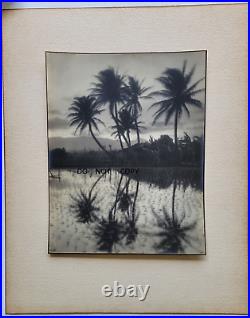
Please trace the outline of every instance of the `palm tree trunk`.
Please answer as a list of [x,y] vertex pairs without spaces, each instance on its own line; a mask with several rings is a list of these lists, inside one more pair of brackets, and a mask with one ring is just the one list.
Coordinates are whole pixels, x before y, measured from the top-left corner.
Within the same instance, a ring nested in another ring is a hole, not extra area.
[[91,135],[100,148],[108,155],[110,156],[109,152],[106,150],[98,140],[94,134],[92,128],[90,124],[89,125],[89,130],[91,134]]
[[174,136],[175,144],[175,148],[176,160],[178,156],[178,138],[177,134],[178,122],[178,110],[176,110],[175,115],[174,130]]
[[[118,114],[117,105],[118,104],[114,103],[115,114],[114,118],[113,118],[117,126],[118,126],[119,122],[118,124]],[[120,144],[122,150],[124,149],[122,141],[120,132],[118,130],[118,136]]]
[[131,147],[131,142],[130,137],[129,130],[127,130],[127,136],[129,147]]
[[125,135],[126,134],[122,134],[122,138],[123,137],[125,142],[127,146],[128,147],[129,147],[129,143]]
[[138,144],[140,144],[140,137],[138,124],[137,117],[135,120],[136,127],[137,139]]

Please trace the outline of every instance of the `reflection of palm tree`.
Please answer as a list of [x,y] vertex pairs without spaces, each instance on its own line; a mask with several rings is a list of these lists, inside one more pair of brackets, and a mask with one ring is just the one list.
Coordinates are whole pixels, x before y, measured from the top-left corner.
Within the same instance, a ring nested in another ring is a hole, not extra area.
[[151,107],[160,107],[156,112],[155,111],[153,125],[160,117],[165,116],[165,125],[167,125],[170,119],[170,118],[174,116],[174,137],[175,141],[176,153],[178,151],[177,138],[177,131],[178,121],[184,110],[190,117],[190,113],[188,109],[187,105],[194,106],[200,108],[202,107],[202,103],[197,99],[195,99],[195,95],[205,90],[203,89],[196,89],[197,85],[205,78],[200,79],[190,86],[191,81],[194,73],[195,68],[194,66],[190,72],[186,74],[186,62],[185,60],[182,70],[175,68],[168,68],[163,72],[162,76],[157,79],[164,87],[164,90],[157,91],[151,94],[151,96],[158,96],[164,99],[154,103]]
[[149,88],[147,87],[142,87],[142,82],[140,82],[135,78],[129,75],[128,80],[128,85],[126,89],[126,98],[125,96],[126,102],[124,106],[124,107],[130,111],[133,116],[135,120],[136,131],[137,135],[137,142],[140,143],[140,139],[138,118],[142,110],[142,107],[140,101],[142,99],[149,98],[149,96],[144,95]]
[[109,211],[108,217],[106,220],[103,216],[102,218],[97,220],[98,221],[95,228],[94,233],[98,240],[97,243],[98,249],[101,251],[105,251],[111,253],[115,244],[119,242],[122,239],[123,235],[123,227],[121,223],[121,222],[116,219],[117,205],[119,201],[120,197],[119,192],[120,194],[121,182],[122,184],[123,175],[121,175],[117,188],[116,193],[115,199],[114,203]]
[[[128,245],[135,241],[137,236],[138,232],[136,225],[138,218],[135,214],[135,205],[138,193],[139,185],[138,180],[135,193],[130,193],[129,185],[130,183],[130,178],[122,185],[124,176],[121,174],[118,184],[117,188],[114,202],[108,214],[107,218],[102,217],[97,219],[96,228],[95,226],[94,234],[97,238],[97,246],[100,251],[112,252],[116,244],[120,243],[126,237],[126,244]],[[123,212],[118,219],[117,215],[119,211]]]
[[118,202],[118,208],[122,212],[123,212],[124,219],[123,232],[125,238],[126,236],[126,244],[128,245],[135,241],[138,233],[138,230],[136,226],[136,223],[138,220],[139,215],[135,213],[136,202],[138,194],[139,186],[139,181],[137,181],[137,183],[135,193],[131,192],[129,188],[131,179],[129,177],[124,187],[120,190],[119,189],[117,198]]
[[99,181],[104,175],[101,175],[92,186],[88,194],[85,194],[81,189],[75,196],[71,194],[72,203],[70,207],[75,215],[78,222],[85,223],[89,223],[93,222],[97,220],[97,217],[96,212],[100,212],[100,208],[96,205],[97,203],[97,194],[93,194],[93,191],[95,187]]
[[126,241],[127,245],[128,245],[135,241],[137,237],[138,233],[138,230],[136,226],[136,222],[138,221],[139,215],[138,213],[136,216],[136,210],[135,210],[139,187],[139,181],[137,181],[136,190],[134,196],[133,194],[134,198],[132,205],[132,208],[131,212],[127,214],[126,219],[126,226],[125,230],[127,239]]
[[88,128],[91,135],[100,148],[106,153],[109,154],[103,146],[96,137],[92,129],[99,131],[98,124],[105,124],[97,117],[104,111],[100,107],[100,105],[96,102],[95,98],[88,96],[83,96],[81,97],[75,97],[73,102],[69,110],[70,112],[68,116],[70,119],[70,126],[76,126],[75,135],[79,129],[81,135],[83,129]]
[[[121,75],[111,67],[99,72],[96,78],[99,82],[92,84],[95,86],[92,90],[92,95],[96,97],[98,104],[103,105],[108,104],[109,108],[110,114],[117,126],[118,124],[118,104],[123,103],[125,94],[124,76]],[[123,146],[121,138],[120,132],[118,132],[118,136],[120,143],[121,148],[123,149]]]
[[99,251],[103,251],[111,253],[113,249],[114,245],[120,241],[123,235],[123,228],[122,224],[118,221],[114,219],[110,219],[110,218],[107,220],[103,218],[98,222],[94,232],[95,235],[98,239],[97,243]]
[[71,198],[73,202],[70,207],[71,207],[72,211],[76,214],[77,221],[80,222],[85,223],[89,223],[95,221],[97,218],[95,213],[99,211],[101,209],[95,205],[97,197],[97,194],[92,195],[90,192],[87,196],[81,189],[75,196],[71,195]]
[[177,181],[175,177],[173,183],[173,187],[172,202],[172,217],[174,223],[175,215],[175,194],[177,185]]
[[175,254],[184,252],[187,245],[192,246],[192,242],[194,239],[190,233],[196,226],[196,221],[192,222],[188,224],[184,224],[185,214],[184,212],[179,218],[175,212],[175,195],[177,183],[175,178],[173,183],[172,206],[172,212],[170,215],[167,210],[163,206],[163,217],[159,216],[153,209],[152,211],[156,219],[157,226],[161,229],[157,234],[160,238],[160,242],[156,244],[156,248],[160,250],[165,253],[171,253]]
[[128,212],[130,205],[131,207],[132,201],[133,193],[129,193],[129,190],[130,178],[129,178],[126,183],[125,187],[126,188],[121,190],[119,194],[119,201],[118,208],[123,212],[127,211]]
[[193,222],[187,225],[184,225],[183,222],[185,218],[185,213],[179,219],[176,215],[174,219],[170,216],[165,208],[163,208],[163,217],[160,217],[157,213],[153,212],[156,218],[157,224],[160,230],[157,234],[160,238],[160,243],[156,244],[156,248],[166,253],[175,253],[184,252],[186,245],[192,246],[192,241],[195,239],[190,235],[190,231],[194,229],[196,225],[196,221]]

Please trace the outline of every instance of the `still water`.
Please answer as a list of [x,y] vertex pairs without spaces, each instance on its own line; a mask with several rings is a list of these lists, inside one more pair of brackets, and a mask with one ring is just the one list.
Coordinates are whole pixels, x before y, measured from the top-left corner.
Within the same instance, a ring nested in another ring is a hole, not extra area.
[[121,173],[121,169],[113,169],[100,175],[95,169],[88,169],[87,173],[80,173],[75,169],[51,170],[49,181],[50,203],[49,240],[49,253],[127,253],[150,254],[205,254],[203,193],[201,171],[189,168],[138,168],[138,172]]

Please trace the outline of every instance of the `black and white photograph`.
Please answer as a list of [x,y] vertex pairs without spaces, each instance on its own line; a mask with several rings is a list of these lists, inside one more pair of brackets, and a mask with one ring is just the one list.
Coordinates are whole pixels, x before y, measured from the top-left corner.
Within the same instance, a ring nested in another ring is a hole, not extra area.
[[49,196],[48,253],[122,254],[164,254],[201,255],[206,254],[205,233],[204,184],[206,87],[206,51],[185,51],[181,52],[141,53],[74,53],[46,52],[47,105],[48,117],[48,176]]

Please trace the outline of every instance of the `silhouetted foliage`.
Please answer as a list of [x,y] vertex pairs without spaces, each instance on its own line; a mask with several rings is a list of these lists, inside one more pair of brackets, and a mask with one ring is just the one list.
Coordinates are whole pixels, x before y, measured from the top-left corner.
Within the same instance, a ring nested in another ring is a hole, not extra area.
[[100,148],[106,153],[109,154],[106,150],[101,144],[96,137],[92,129],[94,129],[99,132],[98,124],[104,125],[103,121],[98,118],[98,117],[104,110],[100,108],[100,104],[97,103],[95,98],[88,96],[84,96],[80,97],[75,97],[73,102],[69,110],[70,126],[76,126],[75,135],[79,130],[80,135],[84,129],[88,128],[91,135]]
[[131,115],[134,119],[134,123],[136,128],[137,138],[137,142],[140,143],[140,131],[138,119],[140,117],[142,110],[141,100],[144,99],[150,98],[149,96],[144,94],[149,90],[149,87],[144,87],[142,86],[143,82],[139,82],[135,77],[129,76],[128,77],[128,83],[125,90],[126,94],[125,95],[125,102],[123,106],[123,109],[127,109],[130,113]]
[[97,218],[96,213],[101,209],[95,205],[97,197],[97,194],[85,194],[81,189],[75,196],[71,195],[72,203],[70,207],[73,212],[75,215],[78,222],[85,223],[90,223],[96,220]]
[[152,96],[161,98],[161,100],[154,103],[151,107],[156,107],[159,109],[155,112],[154,116],[153,125],[162,117],[166,118],[165,119],[165,125],[167,125],[170,119],[174,116],[174,136],[176,151],[177,153],[178,147],[178,136],[177,138],[178,121],[182,115],[184,110],[189,117],[190,113],[187,106],[191,106],[201,108],[202,104],[199,100],[195,98],[195,95],[205,90],[203,89],[196,89],[197,85],[205,78],[200,79],[193,84],[191,82],[195,69],[195,65],[190,72],[186,73],[186,62],[185,60],[182,70],[175,68],[167,68],[163,73],[157,80],[162,84],[163,90],[153,92],[151,95]]
[[60,149],[55,149],[50,151],[49,158],[50,169],[54,168],[93,167],[155,167],[181,166],[192,167],[202,167],[203,159],[203,151],[204,147],[203,142],[203,138],[194,137],[193,139],[178,140],[179,147],[178,162],[176,155],[174,141],[167,135],[163,135],[158,139],[151,138],[149,142],[145,142],[138,144],[132,145],[122,151],[118,150],[111,150],[108,157],[105,152],[96,151],[74,152],[70,153]]
[[[97,99],[97,103],[102,106],[107,104],[109,107],[109,111],[111,116],[114,121],[116,126],[118,126],[118,106],[123,103],[125,98],[126,92],[125,77],[111,67],[107,68],[107,69],[100,71],[98,75],[95,76],[97,80],[97,83],[92,83],[93,87],[90,93]],[[119,129],[117,132],[121,147],[123,150],[123,145],[120,132],[119,133]]]
[[58,168],[63,167],[66,162],[68,162],[68,154],[65,149],[66,148],[57,148],[50,151],[49,152],[49,167],[52,168]]

